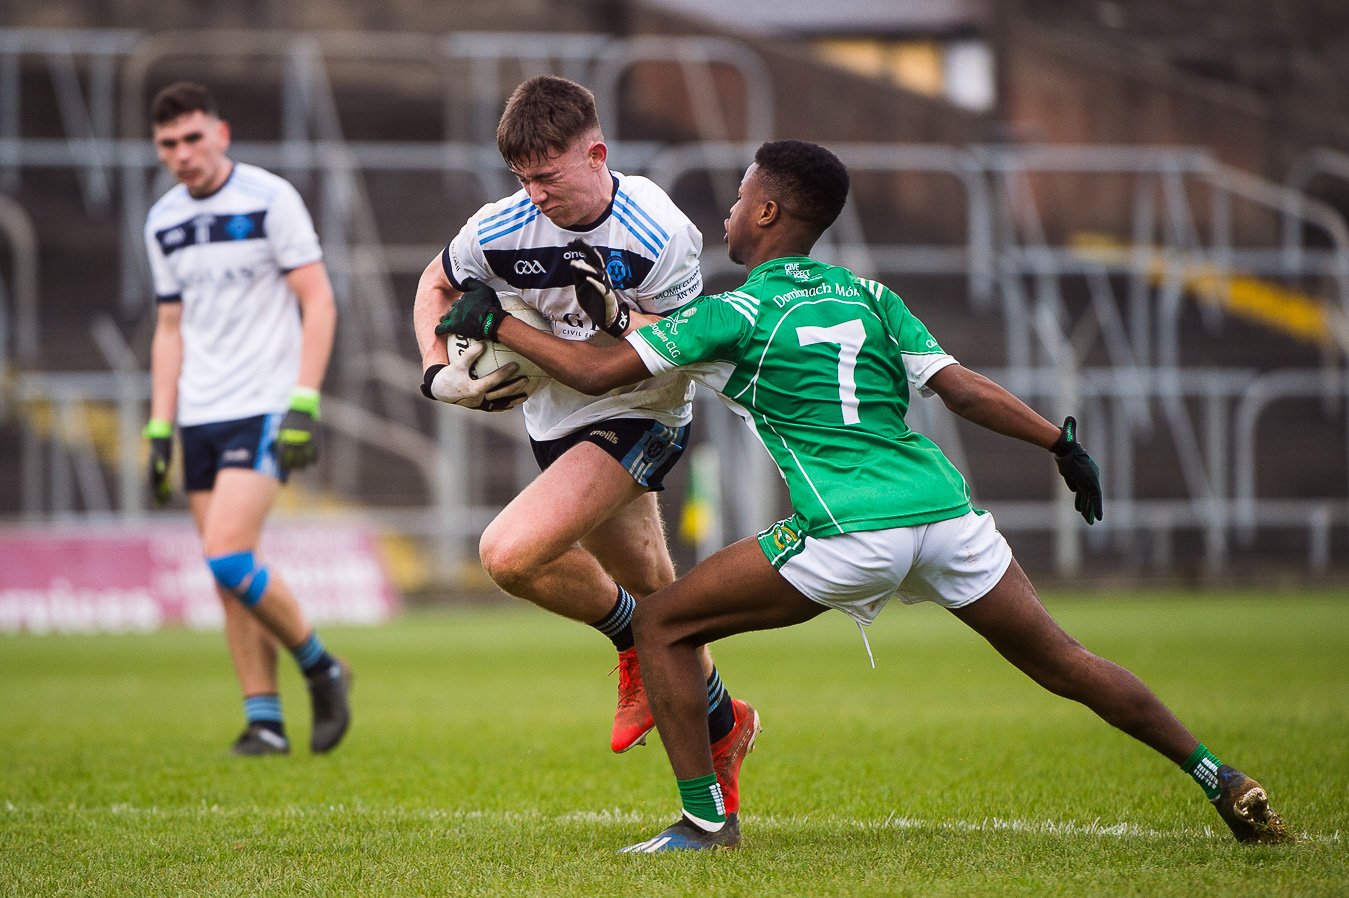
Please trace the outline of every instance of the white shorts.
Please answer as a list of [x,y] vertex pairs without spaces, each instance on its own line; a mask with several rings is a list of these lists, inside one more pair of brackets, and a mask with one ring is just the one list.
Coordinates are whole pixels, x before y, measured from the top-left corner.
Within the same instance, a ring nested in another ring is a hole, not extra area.
[[949,609],[966,606],[989,592],[1003,577],[1012,560],[1011,548],[997,530],[991,514],[969,513],[964,516],[923,525],[844,534],[821,538],[805,536],[803,548],[778,565],[779,573],[806,597],[818,603],[844,611],[862,624],[872,623],[893,595],[908,605],[928,601]]

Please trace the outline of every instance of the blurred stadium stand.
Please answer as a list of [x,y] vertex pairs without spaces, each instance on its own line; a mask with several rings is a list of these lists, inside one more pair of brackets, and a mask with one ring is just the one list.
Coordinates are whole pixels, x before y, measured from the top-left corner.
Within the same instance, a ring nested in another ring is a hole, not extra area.
[[[771,136],[803,137],[831,145],[855,171],[854,197],[819,252],[893,286],[957,358],[1002,382],[1051,418],[1074,412],[1106,476],[1106,522],[1087,531],[1047,458],[955,420],[935,401],[916,401],[914,423],[946,446],[1033,573],[1071,577],[1330,577],[1349,568],[1349,305],[1349,237],[1335,192],[1349,186],[1349,144],[1335,124],[1290,135],[1278,102],[1239,78],[1217,88],[1176,50],[1141,53],[1151,38],[1132,10],[1059,23],[1047,3],[947,4],[943,21],[867,21],[765,33],[707,15],[683,17],[674,4],[526,2],[440,5],[395,3],[249,4],[211,18],[202,3],[156,7],[153,29],[140,4],[108,2],[93,23],[71,2],[7,10],[0,31],[0,348],[4,365],[0,519],[33,528],[56,522],[147,520],[141,444],[152,306],[139,234],[147,207],[167,186],[148,141],[145,107],[156,88],[183,76],[211,84],[234,128],[235,156],[291,177],[311,204],[343,312],[325,398],[326,456],[289,491],[295,509],[350,508],[390,538],[405,590],[438,589],[470,577],[478,531],[534,470],[519,421],[424,402],[409,320],[416,276],[474,208],[515,188],[494,149],[493,127],[507,93],[524,77],[553,70],[596,90],[615,169],[655,177],[703,228],[710,290],[740,283],[721,246],[722,220],[755,145]],[[718,489],[697,485],[720,514],[676,554],[683,567],[714,544],[750,533],[785,513],[784,496],[761,451],[721,407],[701,396],[696,442],[719,460]],[[954,83],[972,43],[989,53],[992,104],[983,109],[978,88]],[[674,523],[694,465],[682,465],[667,495]],[[739,3],[736,15],[763,20],[768,3]]]

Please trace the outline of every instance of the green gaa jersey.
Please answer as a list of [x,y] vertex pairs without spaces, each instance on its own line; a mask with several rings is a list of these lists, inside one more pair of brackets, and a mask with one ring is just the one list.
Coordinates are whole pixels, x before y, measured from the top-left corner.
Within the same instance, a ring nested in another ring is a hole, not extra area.
[[814,537],[922,524],[961,516],[971,510],[967,482],[933,442],[906,426],[911,384],[920,389],[938,369],[955,363],[893,291],[847,270],[802,256],[774,259],[755,268],[741,289],[700,298],[664,320],[639,329],[627,337],[653,375],[677,368],[715,391],[749,425],[772,456],[788,486],[798,529]]

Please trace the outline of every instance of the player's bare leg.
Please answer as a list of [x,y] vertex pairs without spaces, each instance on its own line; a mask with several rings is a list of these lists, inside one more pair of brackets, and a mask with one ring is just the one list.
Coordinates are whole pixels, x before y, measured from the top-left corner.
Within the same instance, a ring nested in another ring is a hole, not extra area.
[[[755,539],[745,539],[711,556],[678,581],[646,598],[636,609],[634,626],[656,723],[678,784],[682,803],[680,820],[654,837],[623,850],[634,853],[711,848],[732,848],[739,844],[739,771],[745,755],[752,750],[760,727],[757,710],[739,699],[731,701],[735,714],[734,726],[719,740],[710,731],[705,682],[698,658],[698,648],[716,639],[742,632],[788,626],[814,618],[827,608],[806,599],[771,567]],[[716,787],[710,802],[706,793]]]
[[[553,612],[608,632],[619,652],[619,702],[611,735],[611,748],[618,753],[642,743],[653,725],[636,654],[623,640],[626,624],[611,632],[600,626],[607,620],[622,619],[616,611],[675,579],[657,500],[602,448],[583,442],[566,451],[517,496],[485,530],[480,543],[480,556],[489,575],[502,589]],[[705,678],[711,677],[714,663],[705,647],[698,651]]]
[[487,526],[480,540],[480,556],[487,574],[505,591],[564,617],[590,624],[604,616],[613,604],[613,581],[592,553],[581,548],[579,542],[599,525],[647,492],[611,456],[592,444],[582,443],[568,450],[536,478]]
[[[217,593],[222,603],[226,642],[243,696],[274,695],[278,693],[276,642],[268,630],[242,606],[234,596],[217,585]],[[204,528],[207,511],[213,494],[209,491],[193,491],[186,496],[197,530],[206,545]]]
[[[231,749],[235,753],[248,755],[283,754],[289,751],[279,693],[276,639],[259,620],[244,607],[235,596],[216,584],[216,591],[222,606],[226,643],[244,701],[245,729]],[[209,491],[192,491],[187,497],[196,528],[205,546],[205,522],[213,493]]]
[[706,699],[703,672],[698,660],[698,648],[718,639],[744,632],[785,627],[812,619],[828,609],[802,596],[769,563],[754,537],[741,540],[709,557],[680,579],[639,603],[633,622],[653,710],[675,777],[685,779],[705,775],[713,769],[706,725]]
[[1053,620],[1014,558],[1004,577],[986,596],[952,613],[985,638],[1003,656],[1047,690],[1086,705],[1108,723],[1148,745],[1189,773],[1202,787],[1238,841],[1276,843],[1292,838],[1277,814],[1270,808],[1265,790],[1258,782],[1217,760],[1134,673],[1088,651]]
[[658,494],[644,491],[596,524],[580,541],[582,547],[593,554],[607,573],[616,581],[623,584],[636,598],[641,598],[675,581],[675,569],[668,552],[665,529],[659,506]]
[[[249,469],[225,468],[218,473],[203,531],[203,545],[207,557],[257,550],[266,517],[280,490],[280,484],[275,478]],[[287,647],[293,647],[304,641],[311,629],[291,591],[277,571],[270,569],[267,590],[251,610],[260,622]]]
[[[646,492],[600,523],[581,540],[582,547],[593,554],[607,574],[639,600],[675,581],[674,565],[669,555],[665,528],[657,493]],[[713,668],[711,654],[706,646],[700,646],[698,652],[704,677],[709,676]]]
[[279,492],[280,484],[275,478],[250,469],[226,468],[218,472],[215,486],[205,510],[202,529],[204,551],[209,560],[245,554],[252,569],[245,572],[244,588],[265,578],[265,588],[255,595],[239,596],[237,588],[231,598],[295,656],[309,687],[314,720],[310,748],[323,753],[338,745],[349,724],[347,697],[351,676],[349,668],[326,652],[281,574],[265,565],[257,553],[266,516]]
[[986,596],[952,613],[986,639],[996,650],[1045,689],[1085,705],[1112,725],[1146,744],[1177,764],[1185,760],[1200,742],[1136,675],[1124,668],[1085,649],[1051,617],[1015,559],[1001,580]]

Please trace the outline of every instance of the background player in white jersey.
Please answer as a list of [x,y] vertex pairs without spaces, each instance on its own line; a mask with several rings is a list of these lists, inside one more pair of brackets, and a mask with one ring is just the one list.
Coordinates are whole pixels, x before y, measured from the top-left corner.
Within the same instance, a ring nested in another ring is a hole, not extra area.
[[331,352],[336,316],[332,291],[309,214],[296,190],[279,176],[228,158],[230,132],[212,96],[202,86],[181,81],[162,90],[152,102],[153,139],[160,160],[179,182],[150,211],[144,232],[157,298],[157,317],[151,352],[151,418],[144,431],[151,447],[151,478],[157,503],[168,501],[173,423],[179,426],[187,499],[224,607],[227,644],[244,697],[246,727],[232,747],[236,754],[257,755],[289,752],[277,682],[277,641],[290,650],[307,680],[313,715],[311,750],[324,753],[337,746],[348,726],[349,669],[328,653],[281,576],[257,554],[264,520],[289,471],[310,465],[318,456],[313,426],[319,415],[319,390]]
[[[463,294],[495,297],[493,287],[510,286],[547,318],[554,333],[567,340],[612,340],[625,331],[619,321],[595,322],[578,304],[572,260],[584,257],[593,269],[604,269],[624,307],[665,315],[701,294],[701,233],[652,181],[611,171],[593,96],[585,87],[558,76],[539,76],[520,84],[506,103],[497,132],[498,148],[523,189],[476,212],[422,274],[414,306],[414,326],[425,373],[422,389],[427,397],[492,412],[521,403],[505,370],[475,381],[467,373],[477,355],[469,352],[450,362],[437,323]],[[656,494],[683,451],[691,418],[692,384],[678,372],[590,397],[558,383],[547,383],[524,407],[527,430],[542,473],[490,523],[481,537],[480,556],[487,573],[503,590],[558,614],[592,626],[611,639],[619,654],[619,699],[611,735],[610,749],[620,753],[642,742],[654,724],[644,692],[630,624],[635,602],[675,579]],[[755,723],[744,704],[729,697],[704,649],[700,654],[709,730],[725,750]]]
[[799,141],[775,141],[760,146],[725,225],[730,256],[750,273],[744,287],[698,300],[674,317],[646,325],[617,347],[599,348],[562,343],[496,314],[483,304],[453,310],[446,329],[476,337],[493,335],[582,391],[602,390],[680,368],[717,392],[762,440],[787,480],[795,515],[718,553],[640,605],[635,624],[650,700],[684,801],[681,820],[655,837],[624,850],[636,852],[732,847],[740,840],[738,820],[718,811],[706,742],[700,732],[697,646],[735,633],[794,625],[835,607],[868,624],[891,597],[942,604],[1042,687],[1081,703],[1182,767],[1199,783],[1239,841],[1280,842],[1287,834],[1260,784],[1216,759],[1133,673],[1086,650],[1051,618],[988,515],[972,510],[965,481],[933,442],[909,429],[904,420],[911,388],[937,394],[952,411],[981,426],[1050,450],[1088,525],[1102,516],[1098,468],[1077,441],[1072,417],[1059,429],[990,380],[956,363],[896,295],[882,285],[807,256],[845,204],[849,182],[846,167],[825,148]]

